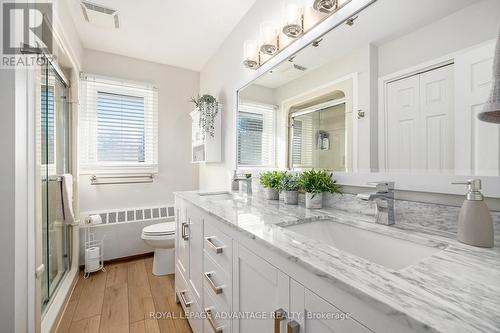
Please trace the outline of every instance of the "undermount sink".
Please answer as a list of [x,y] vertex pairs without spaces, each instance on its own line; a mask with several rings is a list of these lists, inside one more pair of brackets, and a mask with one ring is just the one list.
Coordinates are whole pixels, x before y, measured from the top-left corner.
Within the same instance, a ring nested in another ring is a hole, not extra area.
[[351,226],[328,219],[321,220],[290,225],[282,227],[312,239],[329,245],[341,250],[365,259],[393,270],[399,270],[412,265],[442,250],[442,248],[437,248],[420,244],[371,231]]
[[198,192],[198,195],[204,197],[208,197],[216,199],[224,200],[228,199],[232,199],[233,197],[232,193],[227,191],[220,191],[216,192]]

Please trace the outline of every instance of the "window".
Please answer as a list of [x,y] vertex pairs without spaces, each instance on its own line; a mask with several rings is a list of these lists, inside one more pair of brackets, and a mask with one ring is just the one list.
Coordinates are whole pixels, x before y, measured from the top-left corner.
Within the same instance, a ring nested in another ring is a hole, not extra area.
[[41,161],[42,165],[55,165],[55,153],[54,149],[55,145],[55,119],[54,96],[54,86],[41,85],[41,130],[42,142],[48,144],[42,144],[41,147],[42,150],[41,155]]
[[240,104],[238,115],[238,151],[237,153],[238,165],[244,167],[273,167],[275,163],[275,106],[268,105]]
[[81,84],[80,135],[80,159],[81,173],[117,173],[121,174],[136,173],[158,173],[157,148],[157,125],[158,121],[157,106],[157,89],[146,84],[138,84],[106,78],[87,75],[82,75]]

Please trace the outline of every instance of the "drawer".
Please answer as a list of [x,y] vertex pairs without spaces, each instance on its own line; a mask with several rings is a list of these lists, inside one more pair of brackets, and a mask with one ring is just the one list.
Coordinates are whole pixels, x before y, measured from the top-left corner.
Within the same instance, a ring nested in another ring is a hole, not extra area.
[[193,311],[190,309],[194,299],[193,294],[186,281],[177,264],[175,270],[175,289],[176,295],[185,312],[186,311]]
[[[305,293],[304,297],[305,303],[305,332],[334,332],[357,333],[371,333],[373,332],[358,322],[353,317],[348,317],[344,319],[340,318],[335,318],[336,314],[342,314],[342,311],[308,289],[305,289]],[[325,317],[322,315],[327,315],[330,317]]]
[[211,294],[217,302],[230,309],[230,305],[232,304],[232,287],[231,289],[232,282],[229,275],[206,253],[204,255],[204,290]]
[[193,332],[198,333],[203,333],[203,321],[200,315],[201,311],[201,307],[195,299],[192,292],[182,274],[179,270],[178,266],[176,264],[175,281],[175,288],[176,296],[182,307],[185,313]]
[[211,218],[205,218],[204,225],[204,235],[203,240],[204,244],[203,246],[205,251],[226,273],[231,274],[232,260],[232,239],[224,233],[218,229],[215,225],[218,221],[215,221]]
[[229,317],[230,312],[228,308],[224,305],[220,304],[216,299],[214,294],[205,289],[204,296],[204,305],[203,309],[204,313],[204,333],[229,333],[231,330],[231,320]]

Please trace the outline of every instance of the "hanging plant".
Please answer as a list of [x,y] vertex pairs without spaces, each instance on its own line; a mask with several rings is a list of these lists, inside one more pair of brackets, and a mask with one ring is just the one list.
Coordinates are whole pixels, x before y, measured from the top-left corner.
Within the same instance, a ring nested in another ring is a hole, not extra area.
[[219,109],[219,104],[215,97],[211,95],[206,94],[200,97],[199,94],[196,98],[192,97],[190,101],[198,108],[200,113],[199,122],[199,126],[203,134],[204,139],[207,132],[211,137],[215,137],[215,118],[218,113]]

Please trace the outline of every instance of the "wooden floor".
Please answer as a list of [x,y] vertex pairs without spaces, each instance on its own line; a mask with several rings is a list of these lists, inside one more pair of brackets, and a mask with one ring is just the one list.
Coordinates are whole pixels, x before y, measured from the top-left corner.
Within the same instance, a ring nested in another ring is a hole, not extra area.
[[[86,280],[81,273],[56,331],[60,333],[101,332],[134,333],[145,332],[192,333],[186,320],[180,317],[183,309],[175,302],[174,289],[174,275],[159,277],[152,275],[152,257],[149,257],[106,265],[106,272],[94,273]],[[150,315],[156,311],[166,315],[158,319]]]

